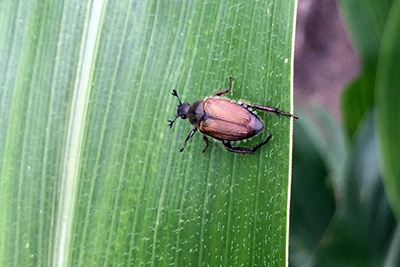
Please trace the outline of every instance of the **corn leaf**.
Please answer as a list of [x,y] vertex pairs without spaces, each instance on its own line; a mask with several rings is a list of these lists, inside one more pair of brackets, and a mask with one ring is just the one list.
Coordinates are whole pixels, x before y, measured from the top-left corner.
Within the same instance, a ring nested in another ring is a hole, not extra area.
[[219,142],[212,142],[204,154],[201,134],[194,135],[183,152],[178,152],[191,128],[187,121],[178,120],[170,131],[167,126],[176,113],[177,100],[170,93],[175,87],[183,100],[191,103],[227,87],[227,78],[232,76],[234,83],[230,98],[275,107],[289,113],[292,109],[292,89],[293,33],[295,1],[194,1],[103,1],[7,1],[1,4],[0,28],[1,84],[0,127],[0,266],[168,266],[285,266],[287,261],[289,187],[291,172],[291,118],[258,112],[265,123],[265,130],[261,135],[238,145],[255,146],[273,132],[273,139],[252,156],[228,153]]

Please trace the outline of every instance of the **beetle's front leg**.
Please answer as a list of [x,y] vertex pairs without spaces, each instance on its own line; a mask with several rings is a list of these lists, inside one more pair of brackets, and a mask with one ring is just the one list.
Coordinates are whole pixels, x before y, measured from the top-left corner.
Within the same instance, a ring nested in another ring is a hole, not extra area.
[[213,97],[222,95],[229,92],[232,88],[232,79],[230,76],[228,79],[229,84],[229,88],[228,88],[224,90],[219,91],[214,94]]
[[193,128],[189,134],[184,142],[184,143],[181,149],[180,150],[181,153],[184,149],[188,140],[194,135],[197,130],[197,128]]

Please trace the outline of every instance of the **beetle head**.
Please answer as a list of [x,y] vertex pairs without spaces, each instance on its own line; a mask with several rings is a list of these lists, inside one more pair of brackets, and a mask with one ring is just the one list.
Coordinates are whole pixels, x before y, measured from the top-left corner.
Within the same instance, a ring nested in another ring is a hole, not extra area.
[[188,112],[191,105],[190,104],[186,102],[182,103],[177,93],[176,89],[173,89],[172,95],[177,97],[179,104],[177,109],[177,113],[175,119],[171,120],[169,120],[169,128],[171,128],[176,119],[179,117],[186,120]]
[[186,119],[187,117],[188,112],[190,107],[190,104],[185,102],[183,103],[178,106],[177,113],[177,117],[181,117],[182,119]]

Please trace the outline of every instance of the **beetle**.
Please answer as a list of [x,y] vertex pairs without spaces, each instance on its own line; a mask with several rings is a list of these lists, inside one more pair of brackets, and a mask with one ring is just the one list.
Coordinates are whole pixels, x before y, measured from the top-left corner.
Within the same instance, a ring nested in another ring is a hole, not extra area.
[[266,140],[253,147],[232,147],[231,141],[238,141],[250,138],[262,132],[264,128],[264,122],[254,113],[249,109],[256,109],[290,117],[297,119],[299,118],[295,115],[283,112],[276,108],[254,104],[237,103],[220,97],[220,96],[230,92],[232,88],[232,78],[228,77],[229,88],[216,92],[212,97],[197,101],[192,104],[186,102],[182,103],[175,88],[171,94],[178,98],[179,104],[177,110],[176,116],[173,120],[169,120],[169,128],[172,128],[173,124],[177,118],[186,119],[192,124],[193,128],[185,140],[180,152],[182,152],[186,146],[187,141],[199,130],[203,135],[203,139],[206,144],[202,152],[205,152],[209,144],[208,136],[213,138],[222,142],[225,148],[230,152],[246,154],[254,154],[254,152],[267,143],[272,137],[272,131]]

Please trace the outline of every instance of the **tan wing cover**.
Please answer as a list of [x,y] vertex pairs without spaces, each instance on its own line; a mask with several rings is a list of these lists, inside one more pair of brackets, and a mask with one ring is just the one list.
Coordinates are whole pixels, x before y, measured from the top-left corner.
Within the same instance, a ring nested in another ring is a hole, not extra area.
[[203,133],[217,139],[222,140],[236,141],[252,137],[262,131],[264,126],[261,120],[255,115],[240,105],[224,99],[216,98],[209,98],[204,101],[205,118],[200,122],[199,130]]

